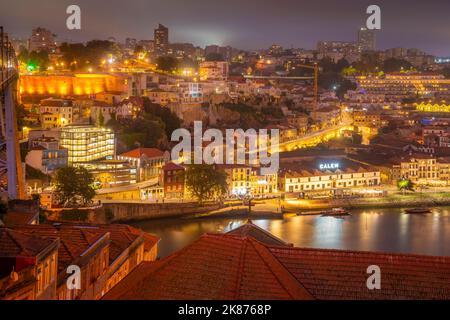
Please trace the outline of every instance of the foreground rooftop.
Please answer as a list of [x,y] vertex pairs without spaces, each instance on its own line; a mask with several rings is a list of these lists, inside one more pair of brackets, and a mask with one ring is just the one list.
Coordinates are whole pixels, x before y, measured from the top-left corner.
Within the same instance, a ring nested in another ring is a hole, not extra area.
[[[145,262],[140,265],[107,294],[103,299],[139,299],[150,300],[169,299],[174,300],[189,299],[200,300],[204,299],[235,300],[294,299],[298,300],[313,299],[327,300],[346,299],[450,299],[450,257],[438,257],[417,255],[320,249],[298,248],[288,246],[283,243],[277,245],[260,242],[250,234],[259,232],[252,228],[251,232],[241,229],[233,234],[206,234],[192,244],[164,259],[156,262]],[[367,268],[372,265],[378,265],[381,270],[381,290],[369,290],[366,285],[368,277]],[[265,234],[262,239],[267,239]]]

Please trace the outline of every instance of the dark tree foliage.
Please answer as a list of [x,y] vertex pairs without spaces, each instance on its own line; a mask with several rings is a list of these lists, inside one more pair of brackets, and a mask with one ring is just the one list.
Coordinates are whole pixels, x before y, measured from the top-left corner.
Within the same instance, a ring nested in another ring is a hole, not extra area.
[[171,56],[161,56],[156,59],[156,62],[158,69],[164,71],[169,72],[176,71],[178,67],[178,63],[177,59]]
[[73,206],[80,205],[84,206],[90,202],[93,198],[95,196],[94,181],[92,174],[82,167],[66,167],[58,170],[54,179],[55,185],[55,191],[62,205],[67,206]]
[[[89,65],[97,65],[110,54],[116,54],[118,50],[113,42],[108,41],[104,40],[92,40],[85,45],[81,43],[77,43],[73,44],[64,43],[60,46],[60,50],[62,54],[62,59],[69,67],[70,65],[73,70],[82,69]],[[78,62],[76,64],[72,63],[76,61]]]
[[40,71],[46,71],[50,63],[48,52],[44,51],[40,51],[38,52],[34,51],[30,52],[27,49],[23,48],[22,49],[18,56],[18,60],[23,63],[34,66]]
[[201,165],[189,165],[185,173],[185,181],[188,191],[197,199],[200,204],[207,200],[211,200],[219,198],[227,192],[227,183],[226,181],[227,177],[226,173],[222,170],[217,169],[212,165],[201,164]]
[[406,60],[393,58],[389,58],[383,62],[383,66],[382,68],[385,73],[399,72],[400,71],[404,70],[408,70],[412,68],[412,64]]

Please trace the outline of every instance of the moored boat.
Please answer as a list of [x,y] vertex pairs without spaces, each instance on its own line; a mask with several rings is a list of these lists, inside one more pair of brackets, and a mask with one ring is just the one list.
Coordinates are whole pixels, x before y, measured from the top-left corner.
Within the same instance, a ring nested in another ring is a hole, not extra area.
[[405,212],[407,214],[424,214],[431,213],[431,210],[428,208],[420,207],[422,208],[416,208],[406,209]]
[[347,216],[351,215],[349,211],[343,208],[333,208],[332,210],[326,211],[322,213],[322,216]]

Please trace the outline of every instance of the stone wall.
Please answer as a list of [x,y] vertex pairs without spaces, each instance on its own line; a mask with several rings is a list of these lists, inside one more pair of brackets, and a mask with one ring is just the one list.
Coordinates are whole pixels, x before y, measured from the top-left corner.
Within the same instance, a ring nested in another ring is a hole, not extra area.
[[155,219],[186,216],[205,213],[219,209],[219,205],[205,205],[201,207],[194,203],[157,203],[159,204],[151,203],[104,203],[103,207],[108,216],[111,215],[108,220],[111,222],[116,222],[135,221],[151,219]]

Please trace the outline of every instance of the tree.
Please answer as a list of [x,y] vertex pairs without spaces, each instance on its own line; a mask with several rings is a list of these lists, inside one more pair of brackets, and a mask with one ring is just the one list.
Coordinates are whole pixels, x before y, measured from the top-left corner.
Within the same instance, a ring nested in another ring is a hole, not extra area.
[[220,198],[227,190],[227,174],[222,170],[217,170],[214,166],[205,164],[199,165],[189,165],[185,173],[185,183],[187,189],[198,201],[201,205],[206,200],[211,200],[215,198]]
[[397,181],[397,186],[400,192],[401,191],[403,192],[408,191],[415,191],[414,189],[415,185],[414,184],[410,179],[401,179]]
[[95,195],[94,183],[94,179],[91,173],[85,167],[66,167],[58,170],[55,177],[55,191],[60,202],[65,206],[82,204],[80,205],[84,206],[92,200]]
[[163,71],[170,72],[174,71],[177,69],[178,65],[177,59],[171,56],[161,56],[156,59],[156,62],[158,69]]
[[394,58],[389,58],[383,62],[383,71],[386,73],[398,72],[404,70],[409,70],[412,68],[412,64],[406,60]]

